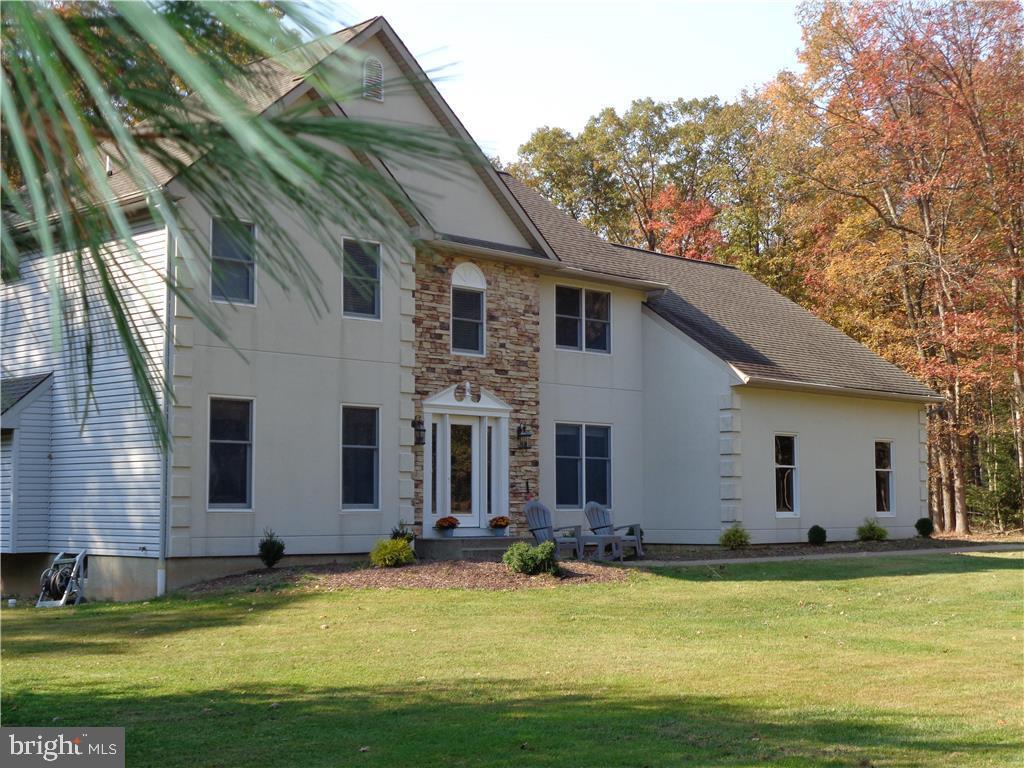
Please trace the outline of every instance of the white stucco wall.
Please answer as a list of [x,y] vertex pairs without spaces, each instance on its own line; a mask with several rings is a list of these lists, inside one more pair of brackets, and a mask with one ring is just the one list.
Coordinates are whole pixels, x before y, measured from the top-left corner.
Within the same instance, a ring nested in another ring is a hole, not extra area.
[[716,543],[721,532],[720,465],[720,433],[719,414],[720,398],[739,380],[723,362],[651,311],[643,310],[644,431],[645,457],[644,470],[644,528],[647,539],[653,543]]
[[[557,509],[555,503],[554,431],[556,422],[592,423],[611,426],[611,478],[612,508],[617,522],[628,523],[639,522],[642,509],[645,444],[643,424],[644,378],[641,317],[642,292],[600,284],[542,276],[540,282],[540,378],[540,434],[538,438],[540,457],[540,500],[551,509],[557,525],[586,524],[581,510]],[[611,354],[564,350],[555,348],[554,299],[556,284],[608,291],[612,294],[611,323]]]
[[[327,305],[317,314],[296,290],[287,291],[257,269],[256,306],[230,306],[211,301],[208,274],[203,266],[192,286],[193,299],[214,312],[228,338],[239,348],[237,353],[193,317],[181,303],[175,302],[173,379],[178,400],[172,426],[175,438],[172,467],[169,537],[170,556],[253,555],[264,527],[270,527],[285,540],[288,554],[366,552],[401,519],[412,520],[412,432],[413,252],[412,246],[382,246],[380,320],[343,316],[342,306],[343,271],[337,262],[344,238],[362,236],[339,223],[331,227],[337,253],[329,253],[318,239],[292,226]],[[209,400],[217,395],[253,399],[253,479],[251,511],[208,510],[208,452]],[[342,404],[379,407],[379,509],[359,512],[341,510],[340,411]],[[190,218],[204,225],[197,229],[206,248],[209,217],[190,201]],[[288,227],[289,213],[280,209],[276,216]]]
[[[867,518],[877,518],[893,539],[915,536],[914,521],[927,514],[923,496],[925,489],[921,448],[921,407],[918,403],[812,394],[744,387],[740,389],[742,421],[742,520],[755,541],[805,541],[807,528],[818,523],[826,529],[830,540],[848,540],[856,537],[856,528]],[[799,518],[776,517],[774,489],[774,434],[791,433],[798,436]],[[874,441],[892,441],[893,483],[893,513],[888,517],[875,514],[874,477]]]
[[[529,247],[529,244],[469,164],[448,167],[443,171],[394,162],[389,165],[393,174],[437,231],[521,247]],[[381,102],[358,97],[342,104],[345,113],[354,118],[424,126],[441,133],[441,125],[411,84],[404,81],[398,66],[377,38],[372,38],[361,46],[361,53],[378,58],[384,66],[384,98]]]

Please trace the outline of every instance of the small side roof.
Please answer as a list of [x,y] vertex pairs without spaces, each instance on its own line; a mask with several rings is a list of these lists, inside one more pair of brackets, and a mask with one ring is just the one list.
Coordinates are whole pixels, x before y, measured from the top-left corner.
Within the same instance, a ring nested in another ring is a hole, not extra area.
[[5,376],[0,379],[0,413],[6,413],[12,408],[31,394],[36,388],[50,377],[50,373],[39,374],[19,377],[11,377]]
[[938,400],[936,393],[898,367],[881,358],[866,347],[739,269],[711,262],[697,261],[608,243],[551,204],[536,191],[509,175],[501,175],[563,262],[589,270],[665,283],[667,289],[648,298],[649,308],[732,367],[748,384],[786,388],[802,388],[825,391],[844,390],[852,393],[928,401]]

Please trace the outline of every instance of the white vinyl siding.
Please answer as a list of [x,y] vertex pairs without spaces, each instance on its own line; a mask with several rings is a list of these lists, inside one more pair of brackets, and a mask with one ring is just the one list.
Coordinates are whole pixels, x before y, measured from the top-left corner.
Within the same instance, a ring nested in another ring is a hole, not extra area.
[[48,550],[50,479],[51,462],[49,461],[52,399],[49,382],[38,385],[46,389],[21,414],[17,431],[17,453],[13,488],[16,494],[15,525],[15,552],[38,552]]
[[0,440],[0,552],[7,553],[12,551],[11,541],[13,498],[12,489],[13,471],[12,467],[13,451],[13,430],[3,430]]
[[[63,349],[55,351],[51,344],[46,262],[39,258],[23,261],[20,278],[2,287],[2,326],[4,374],[12,377],[54,371],[51,408],[48,523],[45,545],[39,548],[53,551],[88,547],[92,554],[158,556],[162,483],[162,457],[135,388],[131,372],[112,325],[102,309],[102,301],[94,296],[94,399],[83,427],[81,416],[86,391],[86,378],[81,358],[71,359],[66,350],[81,328],[72,321]],[[106,256],[109,263],[117,259],[125,272],[119,280],[125,290],[131,312],[149,350],[157,380],[163,376],[164,336],[161,323],[166,307],[165,287],[160,277],[167,265],[165,229],[143,224],[135,230],[136,242],[143,258],[139,264],[122,244],[112,243]]]

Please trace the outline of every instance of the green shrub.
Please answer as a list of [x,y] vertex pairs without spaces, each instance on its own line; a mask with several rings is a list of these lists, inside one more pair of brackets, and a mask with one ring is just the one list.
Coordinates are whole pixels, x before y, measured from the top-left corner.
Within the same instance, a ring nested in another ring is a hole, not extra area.
[[888,537],[888,531],[875,520],[869,519],[865,519],[864,524],[857,528],[857,533],[858,539],[865,542],[870,541],[885,541]]
[[415,538],[415,533],[412,527],[407,523],[401,520],[396,527],[392,528],[390,535],[390,539],[403,539],[411,543]]
[[741,523],[737,522],[721,534],[719,541],[720,546],[733,550],[744,548],[750,544],[750,536]]
[[930,538],[934,531],[934,524],[930,517],[922,517],[915,522],[915,527],[920,537],[925,538]]
[[827,540],[827,533],[825,529],[818,525],[813,525],[808,529],[807,538],[809,543],[816,546],[821,546],[825,544]]
[[270,527],[266,527],[263,532],[263,537],[260,541],[258,547],[258,553],[261,560],[268,569],[273,568],[276,563],[280,561],[283,556],[285,549],[285,544]]
[[524,542],[517,542],[511,545],[504,554],[502,559],[507,568],[513,572],[531,575],[546,573],[554,575],[558,573],[558,566],[556,558],[556,547],[554,542],[548,541],[534,547]]
[[415,555],[409,541],[404,538],[387,538],[377,542],[370,554],[370,559],[373,565],[380,568],[387,568],[403,566],[414,562]]

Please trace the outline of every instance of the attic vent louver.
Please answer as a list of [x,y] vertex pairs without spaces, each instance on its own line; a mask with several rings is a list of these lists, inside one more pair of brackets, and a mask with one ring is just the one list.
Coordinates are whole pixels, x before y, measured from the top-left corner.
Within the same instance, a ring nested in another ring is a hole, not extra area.
[[383,65],[377,58],[369,58],[364,61],[363,68],[363,97],[369,99],[377,101],[383,101]]

